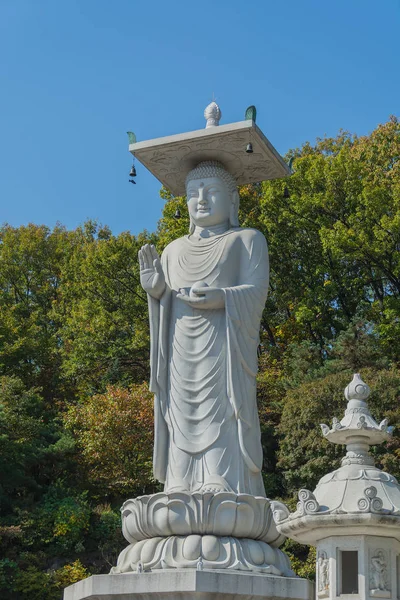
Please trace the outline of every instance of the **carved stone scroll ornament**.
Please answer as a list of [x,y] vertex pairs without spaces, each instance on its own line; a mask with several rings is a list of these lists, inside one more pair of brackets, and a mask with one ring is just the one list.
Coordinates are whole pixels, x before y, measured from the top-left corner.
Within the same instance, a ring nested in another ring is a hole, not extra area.
[[305,515],[316,514],[321,509],[314,495],[311,491],[305,489],[301,489],[298,494],[299,500],[297,504],[297,512],[296,510],[297,515]]
[[383,505],[383,501],[377,495],[377,490],[375,486],[371,486],[364,489],[364,497],[359,499],[357,503],[358,509],[363,512],[367,512],[378,513],[382,511]]

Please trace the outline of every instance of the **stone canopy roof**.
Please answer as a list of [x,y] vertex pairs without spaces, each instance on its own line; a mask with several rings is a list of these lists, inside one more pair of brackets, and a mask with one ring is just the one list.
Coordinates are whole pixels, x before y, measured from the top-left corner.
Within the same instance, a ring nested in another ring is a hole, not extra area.
[[[205,110],[204,116],[207,120],[206,129],[198,130],[140,142],[136,142],[136,137],[130,131],[133,141],[129,146],[129,151],[168,189],[176,196],[186,194],[185,180],[188,173],[201,162],[215,160],[223,164],[224,168],[233,176],[239,186],[241,185],[290,176],[291,172],[289,167],[255,122],[255,112],[251,113],[246,112],[245,120],[219,126],[221,114],[218,106],[213,101]],[[251,145],[251,151],[247,148]]]

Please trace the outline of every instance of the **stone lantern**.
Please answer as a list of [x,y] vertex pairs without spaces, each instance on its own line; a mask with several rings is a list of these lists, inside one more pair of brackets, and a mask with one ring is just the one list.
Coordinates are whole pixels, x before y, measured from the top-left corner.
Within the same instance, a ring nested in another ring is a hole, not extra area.
[[346,445],[347,451],[340,468],[322,477],[313,493],[305,489],[300,490],[297,510],[288,516],[278,515],[278,530],[283,534],[299,542],[316,546],[317,551],[316,580],[316,598],[338,600],[348,596],[354,599],[389,598],[395,600],[400,598],[400,576],[399,567],[400,545],[400,486],[395,478],[374,466],[374,461],[369,452],[369,446],[381,443],[390,438],[392,428],[388,428],[386,418],[379,425],[371,415],[366,401],[371,391],[356,373],[344,392],[348,403],[343,420],[333,419],[332,427],[321,425],[324,437],[333,443]]

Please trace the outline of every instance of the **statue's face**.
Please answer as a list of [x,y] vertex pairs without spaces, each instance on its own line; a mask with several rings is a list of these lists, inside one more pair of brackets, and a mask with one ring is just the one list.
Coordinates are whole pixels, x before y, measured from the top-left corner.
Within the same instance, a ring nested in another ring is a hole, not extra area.
[[189,181],[187,187],[187,201],[189,214],[195,225],[202,227],[207,227],[221,224],[229,221],[232,198],[227,186],[223,180],[218,177],[209,177],[211,178],[198,179]]

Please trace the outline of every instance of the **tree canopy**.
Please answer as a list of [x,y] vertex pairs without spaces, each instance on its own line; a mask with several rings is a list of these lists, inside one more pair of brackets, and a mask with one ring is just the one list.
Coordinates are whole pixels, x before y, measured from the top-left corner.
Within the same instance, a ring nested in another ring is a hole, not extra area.
[[[91,573],[107,572],[125,544],[120,531],[119,506],[122,500],[161,489],[152,478],[152,398],[147,385],[149,374],[149,340],[146,297],[140,286],[137,253],[144,242],[154,243],[160,252],[169,242],[188,231],[186,201],[161,190],[166,206],[155,233],[113,235],[109,228],[90,221],[72,231],[32,224],[15,228],[5,224],[0,229],[0,593],[5,600],[60,599],[63,587]],[[378,465],[400,476],[399,412],[400,298],[400,125],[394,117],[362,138],[343,132],[291,151],[293,173],[290,178],[241,187],[240,225],[262,230],[269,244],[271,271],[269,297],[263,314],[259,355],[258,399],[264,452],[264,476],[267,494],[292,504],[299,486],[313,488],[321,475],[336,467],[344,449],[325,442],[318,425],[342,414],[346,405],[342,392],[356,369],[372,389],[371,410],[378,419],[388,418],[396,428],[393,441],[374,450]],[[313,576],[313,553],[289,541],[286,547],[300,575]],[[183,217],[175,217],[177,207]]]

